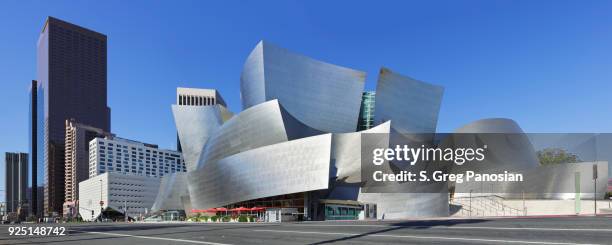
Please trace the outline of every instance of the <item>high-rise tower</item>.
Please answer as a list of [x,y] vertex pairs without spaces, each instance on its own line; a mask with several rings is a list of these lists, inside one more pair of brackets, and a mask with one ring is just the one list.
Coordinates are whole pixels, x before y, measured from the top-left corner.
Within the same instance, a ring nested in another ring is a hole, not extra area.
[[43,108],[37,108],[44,111],[42,118],[36,118],[44,126],[42,131],[36,132],[43,135],[42,140],[37,142],[38,146],[43,149],[44,183],[44,214],[49,215],[54,213],[61,214],[64,200],[64,161],[65,121],[72,118],[81,123],[95,127],[110,133],[110,109],[107,105],[107,37],[103,34],[51,17],[48,17],[41,32],[37,46],[37,79],[41,84],[39,93],[43,93]]
[[26,194],[28,183],[28,157],[27,153],[17,153],[5,152],[5,171],[6,205],[6,212],[23,212],[27,213],[29,209],[29,202]]

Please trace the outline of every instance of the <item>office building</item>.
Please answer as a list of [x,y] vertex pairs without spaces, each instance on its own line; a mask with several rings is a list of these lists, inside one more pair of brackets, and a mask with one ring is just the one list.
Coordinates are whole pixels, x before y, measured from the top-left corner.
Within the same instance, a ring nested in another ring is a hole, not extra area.
[[151,210],[160,186],[160,178],[136,175],[128,175],[123,173],[113,172],[106,172],[79,183],[79,212],[84,221],[90,221],[95,220],[104,209],[103,217],[105,218],[122,220],[125,208],[130,219],[135,219],[144,215]]
[[36,214],[33,210],[41,210],[42,212],[43,202],[42,198],[38,198],[36,204],[32,198],[33,195],[37,195],[38,197],[42,197],[44,192],[44,187],[33,188],[29,186],[26,191],[26,197],[28,201],[28,203],[30,207],[29,211],[32,216],[41,217],[41,216]]
[[65,168],[64,154],[65,132],[65,120],[73,118],[78,122],[110,132],[111,127],[110,109],[107,105],[107,37],[103,34],[52,17],[48,17],[41,31],[37,45],[37,80],[41,85],[36,93],[43,95],[42,108],[38,106],[37,111],[43,110],[43,117],[36,117],[37,127],[44,125],[44,130],[37,130],[36,134],[44,134],[41,141],[37,136],[37,148],[43,148],[44,182],[44,215],[49,216],[54,216],[61,213],[64,200]]
[[44,121],[40,121],[44,118],[44,111],[43,107],[44,97],[44,93],[42,89],[42,84],[35,80],[31,80],[30,93],[29,136],[30,162],[31,169],[30,176],[30,186],[34,191],[31,192],[31,213],[38,217],[42,217],[43,213],[44,181],[44,151],[43,147],[44,137]]
[[186,172],[186,167],[180,152],[171,150],[159,149],[157,145],[150,144],[114,137],[107,137],[103,138],[96,138],[89,142],[89,178],[108,172],[113,172],[136,175],[155,177],[161,177],[168,174],[178,172]]
[[28,153],[17,153],[5,152],[5,189],[6,211],[9,213],[14,212],[22,214],[27,214],[29,210],[29,201],[27,200],[28,178]]
[[362,94],[361,106],[359,113],[358,124],[357,131],[366,130],[372,128],[374,125],[374,120],[375,98],[376,92],[372,91],[367,91]]
[[78,123],[75,119],[66,120],[65,153],[65,196],[64,209],[63,213],[66,218],[68,213],[76,215],[76,211],[67,212],[69,208],[77,208],[78,192],[78,183],[89,178],[89,142],[95,138],[113,137],[111,133],[106,132],[101,129]]
[[68,202],[78,200],[78,183],[89,178],[89,142],[96,138],[113,137],[111,133],[106,132],[101,129],[78,123],[74,119],[66,120],[65,158],[66,165],[65,168],[65,200]]

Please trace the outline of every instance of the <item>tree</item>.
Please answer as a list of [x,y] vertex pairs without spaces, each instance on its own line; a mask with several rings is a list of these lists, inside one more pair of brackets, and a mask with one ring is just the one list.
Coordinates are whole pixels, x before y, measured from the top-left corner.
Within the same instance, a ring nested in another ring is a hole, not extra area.
[[557,148],[547,148],[536,152],[539,161],[541,165],[561,164],[566,163],[574,163],[581,162],[580,158],[576,155],[568,152],[563,149]]

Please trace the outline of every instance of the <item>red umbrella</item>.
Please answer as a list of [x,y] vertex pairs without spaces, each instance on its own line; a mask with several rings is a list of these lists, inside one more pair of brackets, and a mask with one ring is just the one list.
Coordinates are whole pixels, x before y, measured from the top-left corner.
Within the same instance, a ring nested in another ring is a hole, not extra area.
[[223,207],[219,207],[221,208],[216,208],[216,212],[225,212],[226,216],[227,214],[228,209]]
[[229,210],[232,211],[237,212],[250,211],[251,209],[243,207],[238,207],[240,208],[236,208]]
[[210,208],[202,211],[206,212],[213,213],[217,211],[215,208]]
[[257,212],[257,219],[259,219],[260,213],[260,211],[265,211],[265,208],[261,207],[254,207],[249,210]]

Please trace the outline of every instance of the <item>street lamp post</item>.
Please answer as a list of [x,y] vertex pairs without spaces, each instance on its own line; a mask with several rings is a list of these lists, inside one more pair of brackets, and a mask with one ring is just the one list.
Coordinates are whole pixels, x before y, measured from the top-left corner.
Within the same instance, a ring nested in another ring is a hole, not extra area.
[[103,188],[103,184],[102,179],[98,180],[100,181],[100,203],[99,201],[100,207],[100,220],[102,223],[103,219],[103,205],[104,203],[102,199],[103,199],[103,195],[102,192]]

